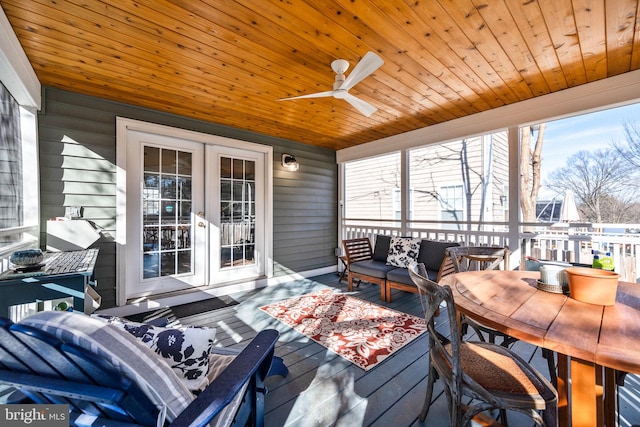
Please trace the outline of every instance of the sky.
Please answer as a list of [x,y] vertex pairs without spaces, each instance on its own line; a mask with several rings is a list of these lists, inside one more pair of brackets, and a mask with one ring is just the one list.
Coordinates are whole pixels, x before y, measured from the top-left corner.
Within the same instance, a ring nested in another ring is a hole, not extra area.
[[611,147],[612,141],[625,141],[623,125],[625,121],[640,122],[640,104],[631,105],[564,119],[551,122],[547,122],[542,153],[542,185],[539,196],[540,200],[551,199],[554,195],[544,183],[551,172],[565,165],[567,158],[581,150],[594,150]]

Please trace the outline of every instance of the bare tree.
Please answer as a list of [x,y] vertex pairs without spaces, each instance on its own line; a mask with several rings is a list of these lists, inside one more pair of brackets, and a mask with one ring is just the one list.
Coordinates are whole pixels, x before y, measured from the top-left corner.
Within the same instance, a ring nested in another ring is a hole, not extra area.
[[[436,155],[431,154],[417,159],[420,166],[429,168],[439,163],[450,163],[459,167],[460,171],[459,175],[463,183],[466,211],[466,218],[472,218],[473,214],[472,209],[474,197],[479,197],[481,206],[477,214],[479,223],[483,222],[485,211],[484,207],[487,202],[485,199],[485,192],[487,184],[487,180],[483,170],[477,170],[470,165],[469,154],[469,140],[463,139],[457,144],[443,144],[439,146],[440,152]],[[449,206],[446,199],[435,187],[433,178],[431,178],[432,189],[427,189],[423,188],[415,190],[418,194],[438,200],[443,209],[451,213],[454,220],[458,221],[458,226],[460,230],[463,226],[462,219],[457,217],[457,212],[454,206]],[[477,228],[481,228],[480,223]]]
[[636,199],[636,192],[631,178],[634,166],[629,162],[621,162],[614,151],[602,149],[595,151],[581,151],[571,156],[564,167],[558,169],[550,174],[548,186],[561,194],[571,189],[577,198],[578,206],[586,221],[595,222],[618,222],[620,212],[631,206]]
[[637,122],[625,121],[623,125],[625,133],[625,141],[612,141],[613,148],[627,161],[636,167],[640,167],[640,126]]
[[[460,164],[461,174],[466,192],[465,196],[466,200],[467,218],[472,218],[472,200],[473,196],[476,191],[481,191],[481,207],[479,213],[478,221],[481,223],[484,219],[484,208],[485,202],[484,193],[484,189],[486,185],[486,181],[484,175],[474,170],[469,166],[468,151],[468,140],[463,138],[460,153]],[[477,181],[476,187],[472,187],[474,181],[471,177],[475,177]]]
[[640,205],[636,202],[625,201],[613,196],[604,196],[600,203],[601,210],[606,217],[602,219],[605,222],[619,224],[640,223]]
[[[536,218],[536,204],[541,184],[541,170],[542,158],[541,156],[546,126],[546,123],[533,126],[528,126],[521,128],[520,143],[520,206],[522,214],[522,220],[525,222],[535,222]],[[532,136],[536,134],[533,146],[532,143]]]

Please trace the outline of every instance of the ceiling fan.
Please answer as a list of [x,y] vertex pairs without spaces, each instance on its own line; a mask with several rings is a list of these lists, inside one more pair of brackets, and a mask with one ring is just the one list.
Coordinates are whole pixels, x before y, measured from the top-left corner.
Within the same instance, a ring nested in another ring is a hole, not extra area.
[[384,62],[378,55],[371,51],[366,53],[346,79],[344,74],[349,66],[349,61],[342,59],[335,60],[331,63],[331,67],[336,74],[332,91],[322,92],[281,99],[279,101],[307,98],[312,98],[327,97],[331,96],[337,99],[343,99],[349,103],[365,116],[369,117],[378,109],[374,106],[348,93],[351,88],[378,69]]

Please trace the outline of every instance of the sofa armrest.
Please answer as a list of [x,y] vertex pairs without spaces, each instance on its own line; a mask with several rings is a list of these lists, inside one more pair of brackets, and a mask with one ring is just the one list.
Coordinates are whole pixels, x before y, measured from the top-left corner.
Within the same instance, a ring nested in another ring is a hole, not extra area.
[[246,346],[223,372],[208,386],[198,396],[170,425],[174,427],[187,426],[203,426],[213,419],[241,390],[245,383],[252,381],[252,376],[257,375],[257,387],[261,387],[262,380],[266,377],[269,370],[274,352],[275,345],[279,337],[279,333],[275,330],[263,330]]
[[349,265],[353,262],[361,261],[365,260],[369,260],[373,258],[373,253],[371,243],[369,239],[365,237],[366,238],[362,238],[348,239],[342,241],[346,257],[347,269],[349,269]]

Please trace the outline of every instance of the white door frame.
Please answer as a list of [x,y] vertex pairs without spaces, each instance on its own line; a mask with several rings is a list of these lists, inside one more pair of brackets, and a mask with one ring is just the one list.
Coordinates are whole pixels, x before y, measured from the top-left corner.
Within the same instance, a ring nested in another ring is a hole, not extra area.
[[208,145],[242,149],[261,153],[264,159],[264,191],[264,251],[260,254],[265,266],[264,273],[267,278],[273,278],[273,148],[269,146],[223,137],[130,119],[116,117],[116,164],[117,168],[116,179],[116,305],[125,305],[127,300],[126,284],[127,270],[127,255],[125,250],[127,243],[127,206],[126,195],[128,167],[140,168],[139,163],[127,165],[127,157],[128,135],[129,131],[136,131],[198,142]]

